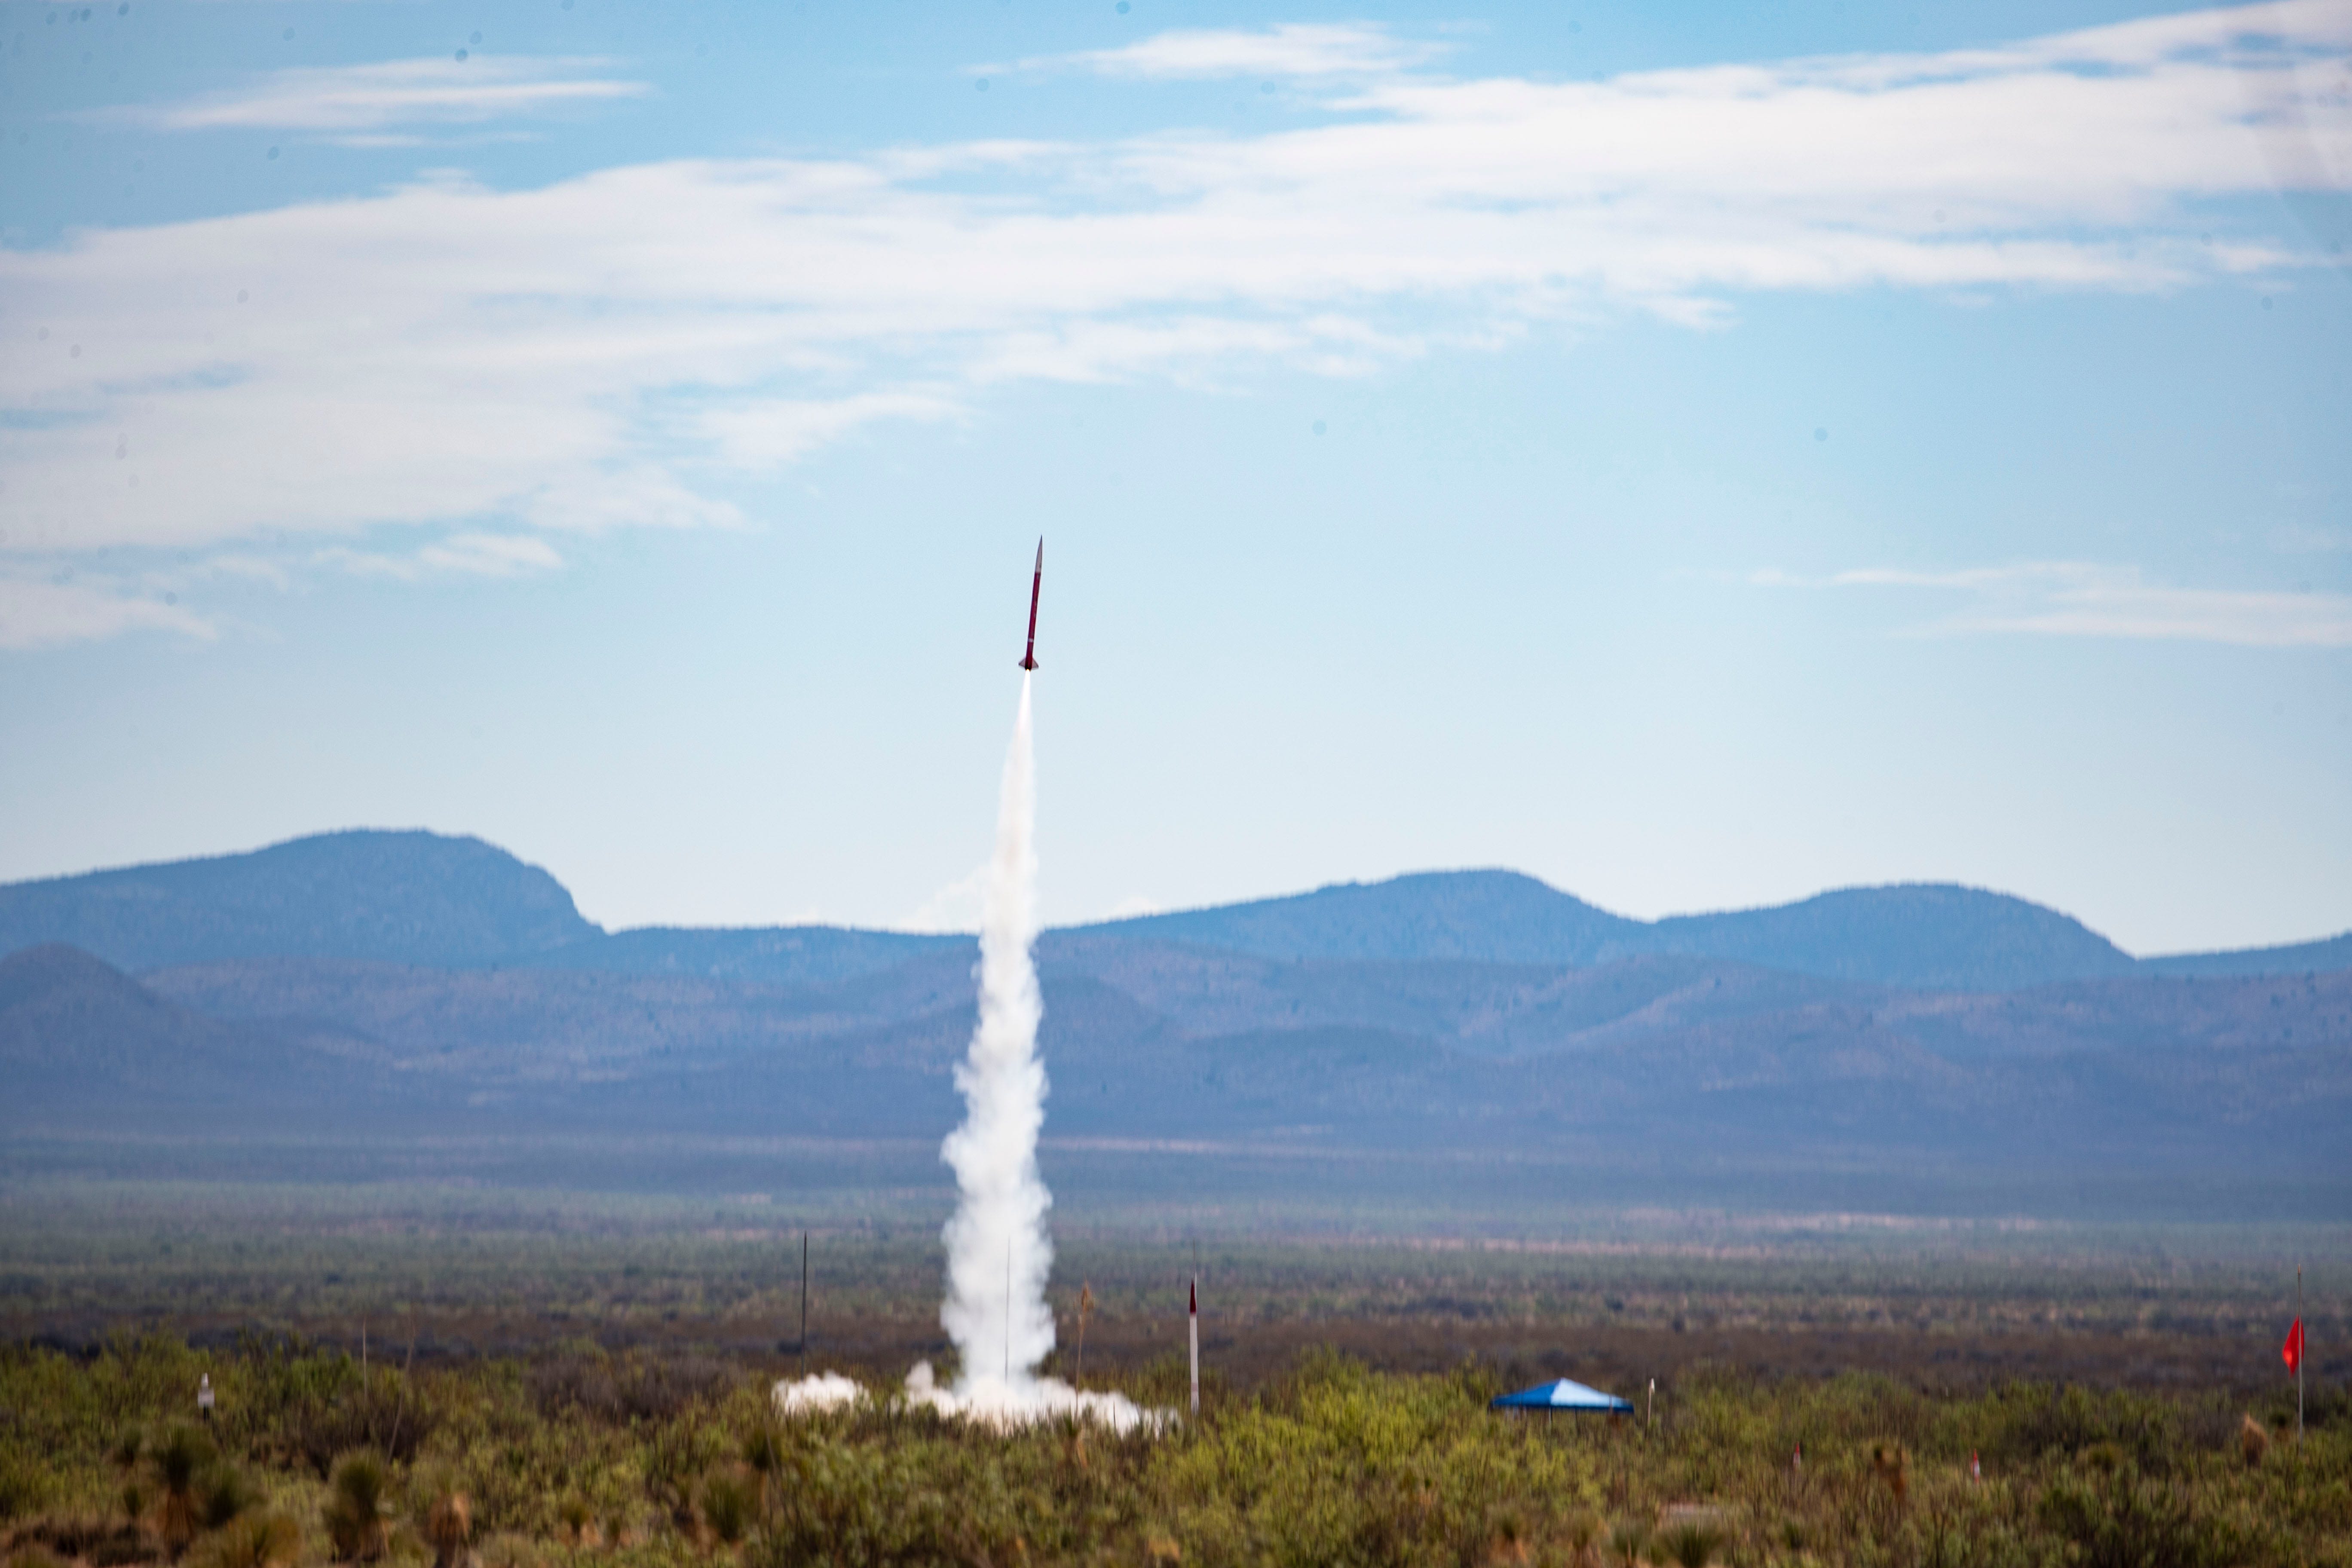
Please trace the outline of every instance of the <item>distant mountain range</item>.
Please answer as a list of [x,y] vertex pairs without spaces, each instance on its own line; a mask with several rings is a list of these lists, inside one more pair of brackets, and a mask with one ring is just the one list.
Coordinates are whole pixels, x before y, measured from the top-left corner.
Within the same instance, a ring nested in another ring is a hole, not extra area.
[[[54,941],[74,945],[129,972],[248,958],[307,957],[452,967],[507,965],[695,975],[785,984],[822,984],[886,968],[918,954],[969,945],[969,939],[815,926],[737,929],[646,928],[609,932],[581,916],[569,892],[550,874],[478,839],[422,833],[357,830],[304,837],[257,851],[0,885],[0,953]],[[1472,870],[1417,874],[1218,907],[1066,928],[1067,934],[1201,945],[1275,959],[1436,961],[1584,967],[1646,954],[1688,954],[1874,985],[1982,991],[2144,973],[2214,975],[2299,973],[2352,968],[2352,932],[2299,945],[2137,960],[2071,917],[2011,896],[1948,884],[1906,884],[1832,891],[1785,906],[1643,921],[1612,914],[1518,872]]]
[[[1286,1140],[1313,1146],[1457,1152],[1466,1161],[1540,1150],[1638,1172],[1672,1152],[1760,1169],[1912,1172],[1926,1163],[2000,1165],[2062,1184],[2160,1173],[2253,1191],[2352,1194],[2352,935],[2292,948],[2137,961],[2067,916],[2003,895],[1940,885],[1843,890],[1772,910],[1632,921],[1509,871],[1468,871],[1333,887],[1293,897],[1054,931],[1040,941],[1052,1129],[1065,1138]],[[822,928],[601,931],[552,877],[474,838],[348,832],[240,855],[0,887],[0,1138],[344,1131],[937,1138],[960,1114],[950,1075],[973,1022],[972,939]]]

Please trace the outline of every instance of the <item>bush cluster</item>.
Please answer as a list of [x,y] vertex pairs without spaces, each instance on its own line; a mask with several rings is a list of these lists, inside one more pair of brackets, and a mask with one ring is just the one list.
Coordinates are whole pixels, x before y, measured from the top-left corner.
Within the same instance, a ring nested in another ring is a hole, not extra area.
[[[2352,1409],[2334,1389],[2313,1403],[2326,1416],[2299,1445],[2276,1417],[2210,1400],[2015,1383],[1982,1395],[1938,1395],[1875,1376],[1767,1384],[1701,1372],[1664,1389],[1656,1425],[1494,1413],[1495,1373],[1472,1364],[1444,1377],[1385,1374],[1327,1352],[1245,1396],[1212,1384],[1202,1419],[1154,1438],[1062,1424],[1002,1436],[882,1402],[815,1419],[780,1421],[763,1377],[748,1367],[568,1349],[533,1364],[489,1359],[410,1372],[284,1342],[215,1354],[156,1336],[119,1342],[86,1362],[26,1347],[0,1352],[0,1568],[283,1567],[326,1562],[463,1568],[788,1568],[803,1563],[1561,1564],[1561,1568],[1848,1563],[1901,1568],[1971,1564],[2153,1568],[2352,1563]],[[1181,1365],[1165,1361],[1128,1380],[1145,1402],[1176,1404]],[[193,1390],[206,1373],[219,1395],[215,1420],[193,1422]]]

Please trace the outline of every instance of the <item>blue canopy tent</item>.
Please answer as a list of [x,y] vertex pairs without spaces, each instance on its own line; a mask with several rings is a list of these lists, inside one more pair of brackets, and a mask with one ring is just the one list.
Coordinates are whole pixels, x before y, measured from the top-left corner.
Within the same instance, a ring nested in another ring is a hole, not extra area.
[[1565,1378],[1508,1394],[1497,1396],[1490,1402],[1490,1408],[1506,1409],[1631,1414],[1635,1408],[1630,1402]]

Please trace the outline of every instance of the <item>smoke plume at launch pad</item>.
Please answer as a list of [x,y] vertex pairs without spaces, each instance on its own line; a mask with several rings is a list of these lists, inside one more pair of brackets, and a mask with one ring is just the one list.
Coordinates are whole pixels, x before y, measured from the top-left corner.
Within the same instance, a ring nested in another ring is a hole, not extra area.
[[[995,847],[990,865],[980,941],[979,1016],[968,1052],[954,1076],[966,1105],[966,1120],[945,1140],[941,1156],[957,1175],[959,1204],[942,1236],[948,1249],[948,1290],[940,1318],[961,1360],[953,1386],[940,1387],[928,1363],[919,1363],[907,1381],[905,1403],[1002,1427],[1077,1415],[1125,1431],[1139,1425],[1159,1427],[1167,1418],[1115,1394],[1085,1393],[1034,1371],[1056,1342],[1055,1319],[1045,1296],[1054,1253],[1045,1220],[1052,1201],[1035,1163],[1048,1084],[1036,1043],[1044,1006],[1032,952],[1037,933],[1032,676],[1024,670],[1017,718],[1003,771]],[[789,1414],[836,1405],[843,1391],[778,1384],[778,1406]]]

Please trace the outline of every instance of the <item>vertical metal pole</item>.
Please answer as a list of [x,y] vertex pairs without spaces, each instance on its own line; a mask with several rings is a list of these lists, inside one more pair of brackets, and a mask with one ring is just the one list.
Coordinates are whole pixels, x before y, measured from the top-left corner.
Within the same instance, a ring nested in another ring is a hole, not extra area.
[[1190,1355],[1190,1407],[1192,1415],[1197,1420],[1200,1405],[1199,1341],[1196,1274],[1192,1279],[1188,1298],[1188,1316]]
[[809,1256],[809,1233],[804,1229],[803,1248],[800,1311],[799,1354],[800,1373],[803,1379],[806,1375],[806,1355],[808,1345]]

